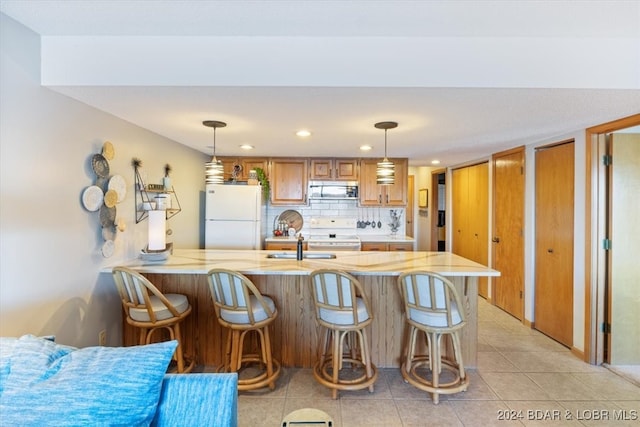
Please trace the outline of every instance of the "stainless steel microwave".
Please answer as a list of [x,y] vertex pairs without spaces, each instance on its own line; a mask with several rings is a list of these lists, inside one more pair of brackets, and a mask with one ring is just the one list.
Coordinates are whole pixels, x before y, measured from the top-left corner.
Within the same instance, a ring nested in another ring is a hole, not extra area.
[[346,181],[342,182],[338,181],[310,181],[308,194],[310,199],[358,199],[358,183],[355,181]]

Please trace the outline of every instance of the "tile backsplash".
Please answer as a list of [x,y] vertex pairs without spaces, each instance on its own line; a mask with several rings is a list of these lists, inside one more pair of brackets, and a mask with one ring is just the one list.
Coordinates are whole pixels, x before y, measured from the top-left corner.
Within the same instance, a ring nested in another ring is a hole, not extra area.
[[405,208],[391,207],[359,207],[357,200],[311,200],[309,206],[276,206],[268,205],[267,210],[267,231],[270,238],[272,235],[274,221],[281,212],[291,209],[297,211],[302,215],[304,223],[301,231],[304,236],[309,236],[309,230],[308,225],[312,217],[347,217],[371,221],[382,222],[382,228],[373,228],[369,225],[366,229],[357,228],[353,231],[358,235],[386,235],[391,233],[389,225],[391,221],[390,210],[395,210],[401,214],[401,224],[397,234],[401,236],[405,235]]

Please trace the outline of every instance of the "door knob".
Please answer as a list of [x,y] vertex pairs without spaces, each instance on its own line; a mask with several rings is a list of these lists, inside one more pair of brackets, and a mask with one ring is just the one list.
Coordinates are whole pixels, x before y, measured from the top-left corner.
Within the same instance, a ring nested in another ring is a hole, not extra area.
[[492,242],[498,243],[500,242],[500,238],[498,237],[493,237],[492,240]]

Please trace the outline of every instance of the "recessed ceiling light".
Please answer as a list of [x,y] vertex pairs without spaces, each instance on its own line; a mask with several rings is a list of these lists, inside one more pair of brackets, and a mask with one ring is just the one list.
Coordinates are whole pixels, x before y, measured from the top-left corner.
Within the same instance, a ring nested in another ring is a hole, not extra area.
[[363,151],[369,151],[373,148],[369,145],[362,145],[361,147],[360,145],[360,150]]
[[311,132],[307,130],[300,130],[296,132],[296,135],[300,137],[309,137],[311,134]]
[[433,160],[432,159],[431,164],[435,165],[440,164],[440,161],[438,160]]
[[254,146],[247,144],[244,144],[240,145],[240,148],[244,150],[250,150],[254,149]]

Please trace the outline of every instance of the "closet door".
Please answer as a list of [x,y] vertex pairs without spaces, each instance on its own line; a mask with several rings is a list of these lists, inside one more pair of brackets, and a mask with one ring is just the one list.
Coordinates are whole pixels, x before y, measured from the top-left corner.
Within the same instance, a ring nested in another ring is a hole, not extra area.
[[[471,247],[470,259],[488,267],[488,231],[489,213],[488,198],[489,184],[488,163],[483,163],[469,167],[469,215]],[[488,277],[480,277],[478,281],[478,291],[479,295],[486,299],[490,299],[488,288]]]
[[525,189],[524,170],[524,147],[499,153],[493,155],[493,221],[494,225],[492,242],[493,258],[493,268],[502,274],[492,279],[493,285],[492,289],[495,305],[522,321],[524,302],[523,296],[524,286],[524,193]]
[[469,247],[469,231],[468,181],[468,168],[453,169],[452,177],[452,252],[463,257],[468,258],[470,252]]
[[535,273],[535,313],[534,324],[536,329],[569,347],[573,345],[573,270],[574,256],[573,251],[574,233],[574,144],[573,141],[557,145],[539,148],[536,152],[535,222],[536,226]]
[[[459,255],[484,265],[488,265],[488,163],[483,163],[453,170],[452,179],[452,238],[452,252]],[[479,278],[479,295],[488,299],[487,278]]]

